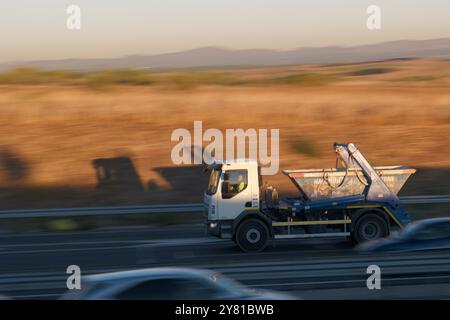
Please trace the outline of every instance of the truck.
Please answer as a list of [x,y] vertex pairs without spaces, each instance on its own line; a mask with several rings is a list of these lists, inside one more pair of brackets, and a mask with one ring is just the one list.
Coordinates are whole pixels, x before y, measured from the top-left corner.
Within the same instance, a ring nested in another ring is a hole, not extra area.
[[298,189],[298,195],[279,199],[276,188],[263,182],[260,168],[257,161],[252,159],[238,159],[223,161],[215,160],[205,168],[210,174],[208,185],[204,195],[204,215],[207,231],[210,235],[234,241],[243,252],[256,252],[264,250],[270,241],[280,239],[330,238],[343,237],[356,244],[388,236],[394,230],[402,228],[410,222],[410,215],[401,204],[397,195],[410,176],[416,172],[414,168],[403,166],[372,167],[361,151],[352,143],[335,143],[334,148],[336,155],[336,167],[328,169],[288,170],[282,171]]

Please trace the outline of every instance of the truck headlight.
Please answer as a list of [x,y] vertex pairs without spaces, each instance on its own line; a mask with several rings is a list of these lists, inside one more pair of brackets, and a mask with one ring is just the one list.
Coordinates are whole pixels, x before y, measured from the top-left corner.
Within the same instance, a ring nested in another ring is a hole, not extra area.
[[211,222],[210,224],[210,228],[214,229],[215,228],[217,227],[217,223],[215,222]]

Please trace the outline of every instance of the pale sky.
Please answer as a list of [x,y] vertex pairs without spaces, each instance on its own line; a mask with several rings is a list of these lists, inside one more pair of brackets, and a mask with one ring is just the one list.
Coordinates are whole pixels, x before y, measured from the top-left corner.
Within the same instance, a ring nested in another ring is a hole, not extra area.
[[[238,49],[263,48],[283,50],[309,46],[318,47],[332,45],[347,46],[396,40],[445,38],[450,37],[450,0],[444,0],[291,0],[89,0],[3,0],[0,4],[0,61],[75,58],[99,58],[116,57],[133,54],[156,54],[208,46],[214,46]],[[371,31],[366,28],[366,8],[373,3],[382,9],[381,30]],[[81,7],[81,30],[71,31],[66,28],[67,8],[71,3]]]

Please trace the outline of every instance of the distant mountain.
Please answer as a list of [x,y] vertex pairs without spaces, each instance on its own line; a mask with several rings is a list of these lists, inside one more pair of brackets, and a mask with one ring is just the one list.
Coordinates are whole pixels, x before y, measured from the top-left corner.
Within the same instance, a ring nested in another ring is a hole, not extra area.
[[207,47],[178,52],[153,55],[134,55],[117,58],[103,59],[69,59],[13,62],[0,64],[0,70],[6,70],[21,66],[50,69],[94,70],[116,68],[150,68],[161,69],[207,67],[267,66],[293,64],[314,64],[351,63],[406,58],[450,58],[450,38],[429,40],[406,40],[367,45],[348,47],[326,47],[314,48],[308,47],[282,51],[263,49],[234,50],[214,47]]

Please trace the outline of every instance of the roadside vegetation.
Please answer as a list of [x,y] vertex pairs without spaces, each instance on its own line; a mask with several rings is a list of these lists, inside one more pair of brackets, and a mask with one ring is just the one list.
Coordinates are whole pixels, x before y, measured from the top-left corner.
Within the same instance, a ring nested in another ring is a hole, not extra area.
[[324,85],[338,80],[338,76],[331,74],[304,72],[295,72],[279,75],[272,75],[248,76],[237,72],[209,70],[189,70],[158,72],[147,70],[119,69],[95,71],[93,72],[78,72],[67,70],[61,70],[53,71],[28,68],[20,68],[9,71],[0,73],[0,85],[56,85],[83,86],[93,88],[101,88],[114,85],[145,86],[165,86],[171,88],[189,89],[193,87],[213,85],[214,86],[262,86],[285,85]]
[[[148,86],[163,87],[171,89],[189,89],[202,86],[250,86],[254,87],[285,86],[298,86],[302,87],[315,86],[322,86],[330,84],[364,80],[371,81],[385,81],[394,85],[404,82],[406,84],[415,82],[420,83],[442,80],[444,85],[448,82],[449,74],[423,74],[419,69],[415,74],[408,70],[408,66],[400,66],[392,61],[361,64],[331,65],[310,65],[271,67],[234,68],[207,68],[172,70],[133,69],[113,69],[84,72],[71,70],[43,70],[25,67],[7,71],[0,72],[0,85],[53,85],[85,87],[95,89],[103,89],[112,86]],[[429,64],[434,62],[424,62],[425,68]],[[407,61],[403,63],[415,63]]]
[[347,75],[352,76],[366,76],[383,74],[388,73],[395,71],[395,69],[393,68],[367,68],[363,69],[360,69],[352,71],[347,73]]
[[290,146],[292,150],[296,153],[301,155],[305,155],[311,157],[315,157],[319,155],[320,155],[319,148],[318,144],[316,142],[306,138],[301,137],[297,137],[291,141]]

